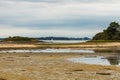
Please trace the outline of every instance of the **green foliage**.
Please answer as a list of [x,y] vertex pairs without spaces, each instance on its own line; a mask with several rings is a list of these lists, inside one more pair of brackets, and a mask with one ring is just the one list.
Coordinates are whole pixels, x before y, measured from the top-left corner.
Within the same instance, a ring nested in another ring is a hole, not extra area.
[[120,40],[120,27],[119,23],[113,22],[111,23],[110,23],[109,27],[105,30],[102,32],[96,34],[93,38],[93,40]]
[[28,42],[33,41],[31,42],[36,41],[38,40],[35,39],[26,37],[16,36],[10,37],[12,36],[9,37],[3,40],[5,41],[9,41],[22,42],[27,42],[30,41]]

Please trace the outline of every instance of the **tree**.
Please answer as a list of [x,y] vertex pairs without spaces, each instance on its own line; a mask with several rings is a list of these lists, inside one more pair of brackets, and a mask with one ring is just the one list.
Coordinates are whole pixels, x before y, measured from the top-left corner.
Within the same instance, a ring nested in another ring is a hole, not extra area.
[[120,40],[120,27],[119,23],[115,22],[111,22],[107,29],[102,32],[96,34],[93,38],[93,40]]

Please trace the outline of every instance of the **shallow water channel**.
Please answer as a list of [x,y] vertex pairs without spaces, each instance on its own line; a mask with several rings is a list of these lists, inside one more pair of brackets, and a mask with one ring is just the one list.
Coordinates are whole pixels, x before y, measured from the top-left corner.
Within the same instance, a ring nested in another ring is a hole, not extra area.
[[94,50],[90,50],[76,49],[35,49],[25,50],[21,49],[17,50],[13,49],[14,50],[1,50],[0,52],[3,53],[15,53],[19,52],[24,53],[24,52],[28,53],[32,52],[32,53],[36,52],[34,53],[41,53],[39,52],[44,53],[94,53]]
[[110,56],[108,55],[107,57],[101,56],[92,56],[94,57],[91,56],[87,57],[73,58],[67,59],[70,61],[77,63],[83,63],[88,64],[101,65],[108,65],[106,66],[111,65],[113,65],[120,66],[120,55],[114,55]]
[[[120,66],[120,52],[114,52],[116,53],[112,52],[106,52],[109,53],[107,56],[97,56],[99,55],[95,56],[91,55],[95,53],[96,55],[98,53],[105,54],[103,50],[101,51],[103,52],[99,51],[92,50],[82,49],[57,49],[51,48],[53,49],[49,48],[46,48],[48,49],[18,49],[4,50],[0,50],[0,53],[69,53],[67,54],[72,53],[80,53],[78,54],[83,53],[83,54],[86,53],[90,53],[90,56],[85,57],[84,55],[84,57],[76,58],[72,58],[66,59],[72,62],[79,63],[91,64],[100,65],[115,65]],[[111,55],[112,53],[112,57]]]

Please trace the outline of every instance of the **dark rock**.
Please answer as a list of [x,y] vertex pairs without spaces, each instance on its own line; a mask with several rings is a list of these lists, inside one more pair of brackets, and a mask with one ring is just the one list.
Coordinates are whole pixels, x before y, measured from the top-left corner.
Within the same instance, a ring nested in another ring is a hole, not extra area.
[[82,69],[75,69],[77,70],[72,70],[75,71],[85,71]]
[[111,75],[111,73],[97,73],[95,74],[102,75]]
[[7,79],[0,78],[0,80],[5,80]]

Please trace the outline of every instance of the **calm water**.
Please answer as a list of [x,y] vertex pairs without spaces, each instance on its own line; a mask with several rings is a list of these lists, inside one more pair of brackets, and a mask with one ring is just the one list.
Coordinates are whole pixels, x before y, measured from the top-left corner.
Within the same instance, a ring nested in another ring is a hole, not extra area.
[[80,43],[88,41],[89,40],[43,40],[41,41],[52,43]]
[[105,57],[101,56],[91,57],[83,57],[77,58],[73,58],[67,59],[70,61],[80,63],[92,64],[101,65],[115,65],[120,66],[120,56],[118,55],[116,56],[111,56]]
[[[106,56],[108,57],[100,56],[92,56],[91,54],[91,56],[76,58],[74,58],[66,59],[72,62],[79,63],[93,64],[100,65],[115,65],[120,66],[120,56],[119,52],[115,53],[117,52],[108,52],[107,55],[108,53],[110,54]],[[41,53],[39,52],[44,53],[88,53],[92,54],[93,53],[97,53],[96,51],[92,50],[77,49],[51,49],[47,48],[49,49],[38,49],[24,50],[20,49],[22,50],[0,50],[0,53],[18,53],[16,52],[25,53],[23,52],[28,53],[32,53],[30,52],[35,53],[33,52],[37,53]],[[104,52],[100,52],[98,53],[104,54],[106,54]],[[112,57],[111,55],[112,53]]]
[[1,50],[0,52],[6,52],[4,53],[9,52],[9,53],[12,52],[29,52],[27,53],[32,52],[37,52],[40,53],[38,52],[47,53],[71,53],[69,52],[78,53],[94,53],[94,51],[93,50],[89,50],[75,49],[35,49],[33,50]]

